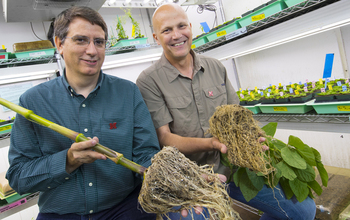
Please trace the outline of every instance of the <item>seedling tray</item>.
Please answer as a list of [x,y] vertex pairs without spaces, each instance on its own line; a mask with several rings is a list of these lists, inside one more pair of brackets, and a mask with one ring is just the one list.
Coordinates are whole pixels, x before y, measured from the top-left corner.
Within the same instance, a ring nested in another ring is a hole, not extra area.
[[197,39],[192,42],[191,49],[193,49],[203,45],[209,42],[208,41],[208,40],[206,36],[202,36],[204,37],[201,37]]
[[50,49],[36,50],[21,52],[17,52],[13,54],[17,57],[15,58],[31,58],[36,57],[49,56],[53,56],[56,50],[56,48],[48,48]]
[[13,123],[10,123],[6,124],[0,125],[0,135],[2,134],[9,133],[11,131]]
[[9,56],[10,52],[0,52],[0,60],[5,60],[9,59]]
[[221,28],[218,29],[218,30],[211,32],[209,32],[206,36],[208,40],[209,41],[213,41],[232,32],[236,30],[241,28],[240,23],[239,25],[239,20],[238,20],[234,22],[226,25]]
[[241,27],[244,27],[249,25],[256,21],[261,20],[274,14],[278,12],[287,8],[287,6],[283,0],[278,0],[258,10],[254,10],[254,12],[249,14],[245,16],[239,20],[238,21]]
[[312,106],[318,114],[350,114],[350,101],[345,101],[327,102],[317,103],[313,102],[316,100],[309,101],[307,105]]
[[309,101],[309,102],[303,103],[294,103],[268,104],[261,104],[261,103],[257,105],[260,109],[262,113],[285,114],[303,114],[312,110],[314,108],[311,106],[306,104],[308,103],[312,101]]
[[284,0],[284,1],[288,7],[291,7],[295,5],[305,1],[306,0]]
[[242,107],[246,108],[252,111],[254,115],[255,114],[261,113],[261,111],[259,107],[255,105],[253,106],[246,105],[242,105]]
[[135,39],[130,39],[120,40],[112,47],[120,47],[131,46],[136,45],[147,44],[147,38],[137,38]]

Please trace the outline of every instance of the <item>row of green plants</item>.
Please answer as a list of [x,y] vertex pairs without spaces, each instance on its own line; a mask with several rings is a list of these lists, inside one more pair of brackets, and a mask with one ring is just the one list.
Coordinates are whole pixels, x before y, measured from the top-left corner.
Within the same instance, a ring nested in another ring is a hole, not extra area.
[[320,97],[326,97],[332,100],[339,96],[346,95],[350,94],[350,86],[349,79],[336,79],[332,80],[326,79],[322,80],[302,83],[292,83],[282,86],[280,83],[278,86],[272,85],[266,88],[259,89],[256,87],[252,90],[249,89],[245,90],[240,89],[237,93],[240,99],[241,105],[247,104],[268,103],[274,103],[297,102],[304,102],[309,100],[313,98],[318,99],[323,99]]
[[[138,21],[134,19],[130,10],[131,9],[124,9],[122,10],[126,13],[125,14],[124,16],[117,16],[116,21],[116,25],[114,29],[113,28],[111,29],[110,40],[111,46],[114,46],[118,41],[123,40],[129,39],[129,37],[126,33],[124,26],[126,24],[126,20],[129,18],[131,20],[132,26],[132,39],[141,38],[145,37],[142,35],[140,27]],[[114,30],[115,29],[117,33],[115,36],[113,29]]]

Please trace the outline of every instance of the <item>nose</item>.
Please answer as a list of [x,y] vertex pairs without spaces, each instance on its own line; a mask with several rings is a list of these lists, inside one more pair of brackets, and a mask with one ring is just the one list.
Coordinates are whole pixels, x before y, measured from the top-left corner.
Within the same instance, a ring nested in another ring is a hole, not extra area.
[[94,55],[97,54],[97,50],[94,44],[94,41],[89,41],[91,42],[87,45],[86,52],[88,54]]
[[173,35],[173,39],[179,39],[182,35],[180,31],[181,30],[175,29],[174,30]]

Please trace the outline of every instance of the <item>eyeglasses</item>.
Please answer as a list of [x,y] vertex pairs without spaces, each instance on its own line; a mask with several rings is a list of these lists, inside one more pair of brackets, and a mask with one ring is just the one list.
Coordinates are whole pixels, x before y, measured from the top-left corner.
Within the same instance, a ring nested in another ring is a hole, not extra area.
[[[71,39],[76,45],[84,47],[90,44],[91,41],[89,37],[85,36],[75,36],[71,37],[65,37]],[[93,39],[94,44],[96,48],[100,49],[104,49],[109,47],[110,45],[109,41],[106,40],[102,38],[95,38],[97,39]]]

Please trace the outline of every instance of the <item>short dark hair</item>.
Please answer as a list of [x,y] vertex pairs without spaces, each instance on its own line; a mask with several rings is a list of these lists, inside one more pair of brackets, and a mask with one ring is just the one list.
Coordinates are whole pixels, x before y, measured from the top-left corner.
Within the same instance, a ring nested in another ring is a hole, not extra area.
[[62,40],[63,42],[66,37],[69,29],[69,27],[70,23],[77,17],[79,17],[85,19],[94,25],[94,24],[98,25],[104,30],[105,34],[105,40],[109,39],[108,38],[108,31],[107,26],[104,20],[100,14],[96,11],[88,7],[82,6],[74,6],[72,7],[67,9],[61,12],[56,18],[54,24],[54,36],[56,36]]

